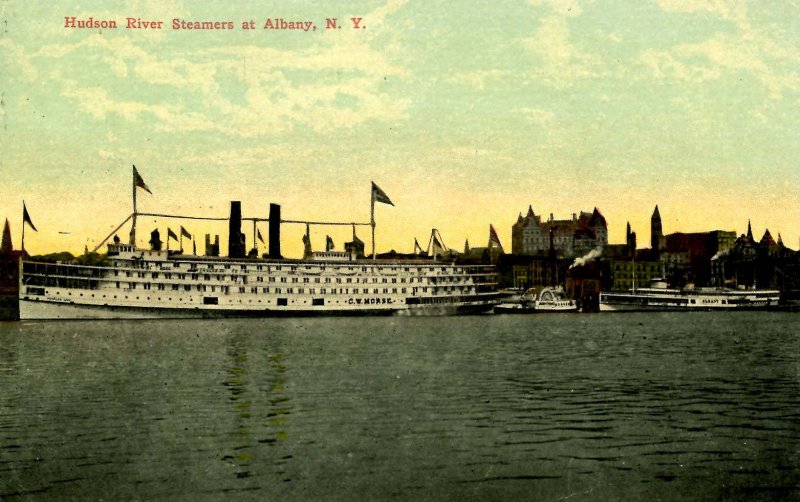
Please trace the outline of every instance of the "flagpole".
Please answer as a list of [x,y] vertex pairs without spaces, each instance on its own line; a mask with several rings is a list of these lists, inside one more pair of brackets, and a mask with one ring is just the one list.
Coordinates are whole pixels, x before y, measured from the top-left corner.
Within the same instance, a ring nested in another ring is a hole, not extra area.
[[137,213],[136,185],[136,180],[135,171],[132,171],[132,194],[133,210],[132,225],[130,235],[130,245],[135,246],[136,242],[136,235]]
[[25,253],[25,217],[24,219],[25,205],[23,200],[23,211],[22,232],[22,237],[21,246],[22,254],[24,257]]
[[374,182],[371,188],[371,214],[372,252],[372,257],[374,261],[376,259],[375,242],[375,218],[374,214],[375,198],[375,193]]
[[254,248],[256,251],[256,258],[258,254],[257,242],[256,235],[256,219],[254,219],[253,222],[253,242]]

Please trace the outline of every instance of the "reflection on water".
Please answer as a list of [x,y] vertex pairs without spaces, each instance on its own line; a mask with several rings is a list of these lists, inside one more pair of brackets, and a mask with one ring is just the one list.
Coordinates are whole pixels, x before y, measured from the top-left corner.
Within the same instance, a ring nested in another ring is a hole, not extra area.
[[248,468],[253,455],[252,450],[253,439],[252,434],[251,412],[252,402],[249,398],[247,387],[246,363],[248,359],[246,348],[240,345],[242,337],[238,335],[231,338],[231,343],[228,349],[227,353],[231,360],[231,366],[226,369],[226,378],[223,384],[231,394],[228,398],[231,402],[235,414],[234,427],[232,437],[236,443],[231,454],[224,456],[223,460],[231,461],[236,468],[235,474],[237,478],[247,478],[250,474]]
[[657,498],[663,500],[702,499],[770,500],[800,497],[800,341],[795,313],[727,313],[519,316],[456,318],[306,319],[120,323],[88,322],[0,324],[0,498],[107,499],[456,499],[595,500]]

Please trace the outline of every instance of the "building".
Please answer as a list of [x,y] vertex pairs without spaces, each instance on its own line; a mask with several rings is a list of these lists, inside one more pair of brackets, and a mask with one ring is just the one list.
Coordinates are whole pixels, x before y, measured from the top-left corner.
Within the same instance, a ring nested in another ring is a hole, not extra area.
[[658,206],[657,204],[651,217],[651,249],[656,252],[660,252],[664,250],[666,246],[666,240],[664,234],[663,235],[662,222]]
[[759,241],[754,238],[750,222],[748,222],[748,231],[737,238],[732,247],[714,256],[711,262],[713,284],[737,288],[776,288],[786,293],[796,294],[800,287],[800,253],[787,248],[779,235],[776,242],[767,228]]
[[608,242],[608,235],[607,222],[597,208],[590,212],[582,212],[578,216],[574,212],[571,219],[555,220],[552,213],[547,221],[543,221],[541,217],[533,212],[531,205],[525,217],[520,213],[517,221],[512,228],[512,254],[538,256],[547,255],[552,249],[557,257],[564,258],[573,258],[582,256],[598,247],[604,247]]
[[712,258],[726,252],[732,248],[736,240],[736,232],[732,231],[715,230],[710,232],[687,233],[676,232],[665,236],[665,248],[661,254],[665,267],[666,277],[671,284],[682,286],[692,284],[699,285],[713,285]]
[[664,263],[651,249],[637,250],[633,255],[626,259],[621,257],[608,259],[611,276],[611,289],[617,291],[625,291],[636,288],[649,287],[654,280],[664,278]]
[[659,208],[656,204],[651,219],[650,251],[647,260],[660,261],[660,276],[665,279],[670,285],[681,287],[689,285],[703,286],[712,285],[714,281],[713,276],[712,258],[724,253],[733,248],[737,234],[733,231],[717,230],[691,233],[677,232],[665,235]]
[[13,249],[10,226],[6,218],[0,245],[0,320],[11,320],[18,319],[19,316],[17,300],[19,288],[19,261],[23,251]]
[[604,287],[617,291],[625,291],[636,288],[649,287],[654,279],[663,279],[664,270],[663,263],[658,253],[648,249],[636,250],[636,234],[632,230],[629,222],[626,228],[626,244],[609,245],[604,248],[603,257],[608,264],[609,280],[605,282]]
[[563,284],[572,259],[558,259],[554,257],[522,255],[501,255],[496,263],[500,287],[511,287],[525,289],[540,286],[554,286]]

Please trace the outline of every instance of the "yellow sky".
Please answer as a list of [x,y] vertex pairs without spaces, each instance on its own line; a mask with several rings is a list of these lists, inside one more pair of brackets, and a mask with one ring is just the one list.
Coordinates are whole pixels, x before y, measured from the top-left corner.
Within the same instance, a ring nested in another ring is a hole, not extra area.
[[[369,221],[370,181],[375,180],[396,204],[377,206],[377,250],[412,251],[414,236],[423,242],[435,226],[452,248],[487,245],[489,223],[494,224],[507,251],[516,215],[532,205],[536,213],[563,218],[597,206],[607,218],[611,242],[621,242],[629,220],[643,245],[649,241],[649,217],[658,203],[666,231],[745,230],[749,218],[758,238],[766,228],[797,249],[800,230],[797,122],[800,84],[797,9],[795,2],[739,2],[538,0],[506,2],[489,7],[483,2],[444,3],[379,0],[352,2],[180,2],[4,2],[1,15],[6,28],[0,42],[2,105],[0,213],[10,219],[17,247],[23,198],[39,231],[26,233],[26,247],[34,253],[90,248],[130,213],[131,165],[135,164],[154,193],[139,192],[140,209],[154,212],[227,216],[230,200],[242,200],[245,216],[266,216],[269,202],[282,203],[284,219]],[[234,30],[173,30],[172,20],[233,22]],[[66,29],[64,18],[117,20],[117,29]],[[311,21],[317,31],[262,29],[267,19]],[[338,247],[349,235],[350,229],[311,228],[316,249],[330,233]],[[285,228],[284,249],[295,256],[301,252],[301,227]],[[162,30],[127,30],[125,17],[164,21]],[[152,228],[180,227],[180,223],[141,218],[140,245]],[[185,224],[192,233],[218,232],[226,243],[226,229]],[[327,18],[337,18],[341,29],[325,30]],[[241,28],[252,19],[255,31]],[[358,30],[349,19],[361,17]]]

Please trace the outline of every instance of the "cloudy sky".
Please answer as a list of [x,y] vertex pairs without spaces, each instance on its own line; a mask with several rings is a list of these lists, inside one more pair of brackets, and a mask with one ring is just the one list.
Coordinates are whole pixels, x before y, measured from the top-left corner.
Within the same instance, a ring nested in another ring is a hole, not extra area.
[[[40,231],[26,233],[26,247],[33,253],[90,248],[131,213],[131,164],[135,164],[154,195],[139,191],[139,210],[226,217],[230,200],[241,200],[245,216],[267,216],[269,201],[282,204],[285,219],[369,221],[370,180],[374,180],[396,204],[376,207],[378,250],[412,251],[414,236],[424,243],[433,227],[439,229],[449,247],[486,246],[490,222],[509,251],[512,224],[531,204],[537,213],[566,219],[574,212],[598,207],[608,220],[611,242],[621,242],[629,220],[644,244],[649,241],[649,217],[658,203],[666,231],[745,230],[750,218],[758,238],[766,228],[796,250],[800,236],[800,139],[800,4],[792,1],[596,0],[460,1],[383,0],[347,2],[262,1],[258,2],[30,1],[2,1],[0,141],[0,214],[10,220],[18,248],[22,199]],[[234,30],[173,30],[171,21],[232,21]],[[117,20],[117,29],[65,29],[66,17]],[[267,18],[314,22],[317,31],[263,30]],[[338,247],[350,235],[347,229],[311,228],[316,249],[330,233]],[[179,228],[180,222],[141,218],[139,233],[142,246],[150,229]],[[300,254],[302,226],[286,226],[284,249]],[[126,29],[126,16],[164,22],[161,30]],[[226,233],[225,228],[184,224],[191,233]],[[337,18],[342,29],[325,30],[325,18]],[[353,29],[350,17],[361,17],[364,28]],[[255,31],[241,28],[252,19]]]

